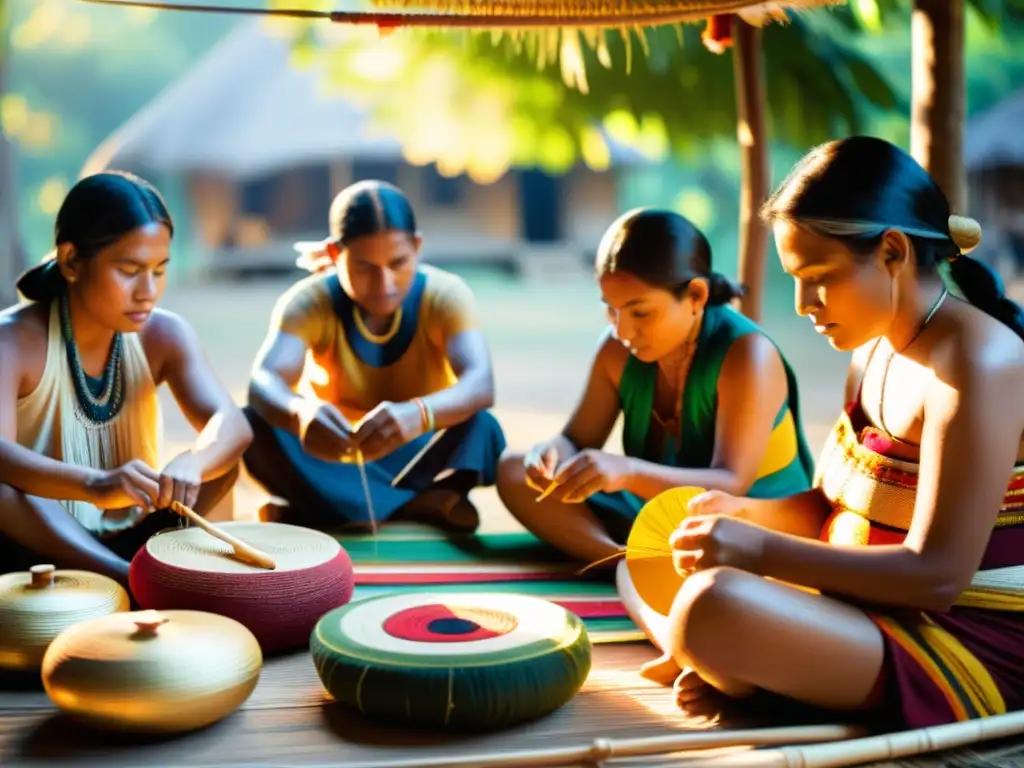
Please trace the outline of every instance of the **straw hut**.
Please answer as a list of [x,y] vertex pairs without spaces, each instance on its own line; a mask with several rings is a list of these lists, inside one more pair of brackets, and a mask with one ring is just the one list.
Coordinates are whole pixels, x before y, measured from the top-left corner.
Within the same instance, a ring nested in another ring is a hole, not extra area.
[[319,72],[291,64],[290,38],[274,36],[257,20],[242,22],[190,70],[115,131],[86,162],[84,174],[108,168],[131,169],[169,186],[180,180],[189,206],[190,241],[182,253],[188,277],[223,271],[287,268],[293,263],[292,241],[324,236],[328,204],[336,192],[353,181],[375,177],[404,188],[416,208],[425,237],[424,257],[435,262],[506,262],[520,267],[541,261],[549,264],[590,258],[604,230],[619,212],[618,196],[621,174],[644,160],[640,154],[611,143],[611,169],[601,173],[579,165],[560,177],[529,168],[514,169],[492,184],[481,185],[464,176],[444,177],[433,165],[415,166],[403,160],[402,146],[392,137],[372,132],[368,113],[327,92]]
[[982,244],[974,255],[1015,272],[1024,271],[1024,132],[1019,128],[1024,122],[1024,87],[971,120],[965,129],[964,157],[970,196],[969,213],[979,220],[983,227],[984,235]]

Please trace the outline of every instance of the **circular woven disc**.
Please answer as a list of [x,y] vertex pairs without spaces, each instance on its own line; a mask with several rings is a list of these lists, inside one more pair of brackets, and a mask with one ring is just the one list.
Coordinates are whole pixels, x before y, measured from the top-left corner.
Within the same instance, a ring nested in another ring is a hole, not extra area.
[[642,508],[633,525],[626,546],[626,557],[627,569],[639,597],[647,606],[662,616],[667,616],[683,580],[673,567],[669,537],[687,516],[687,507],[691,499],[706,491],[701,487],[679,487],[664,492],[652,499]]
[[322,682],[334,698],[365,713],[418,725],[480,729],[502,727],[554,711],[574,696],[589,673],[591,646],[584,625],[578,617],[555,604],[538,598],[507,594],[395,593],[354,602],[325,614],[318,623],[311,637],[311,652]]
[[504,663],[544,654],[572,644],[586,631],[579,619],[556,604],[528,596],[504,595],[398,593],[354,602],[322,616],[314,632],[325,647],[354,659],[383,664],[426,666],[445,666],[469,664]]
[[[218,524],[225,532],[267,554],[275,560],[277,573],[317,567],[337,556],[342,546],[334,538],[321,532],[297,526],[273,523],[226,522]],[[170,531],[151,537],[146,545],[147,552],[155,559],[165,564],[184,569],[216,573],[241,573],[267,572],[263,569],[234,557],[232,547],[197,527]]]

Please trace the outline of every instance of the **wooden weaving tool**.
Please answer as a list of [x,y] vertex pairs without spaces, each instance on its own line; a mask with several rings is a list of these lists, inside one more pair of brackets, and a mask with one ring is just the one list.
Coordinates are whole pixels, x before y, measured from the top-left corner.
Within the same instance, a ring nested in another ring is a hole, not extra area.
[[447,432],[446,428],[442,428],[436,432],[424,446],[405,466],[395,477],[391,482],[391,487],[396,487],[424,456],[441,438]]
[[239,540],[207,521],[188,507],[174,500],[171,505],[171,510],[185,518],[216,538],[226,543],[233,548],[235,555],[240,559],[262,568],[273,570],[277,567],[274,559],[267,554]]

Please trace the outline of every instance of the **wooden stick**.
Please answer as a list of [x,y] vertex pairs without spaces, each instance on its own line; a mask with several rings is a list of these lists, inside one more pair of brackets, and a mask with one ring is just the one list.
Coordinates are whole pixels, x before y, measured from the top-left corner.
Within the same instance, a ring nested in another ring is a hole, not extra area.
[[276,569],[276,562],[268,555],[239,540],[207,521],[188,507],[174,500],[171,505],[172,511],[186,518],[216,538],[226,543],[232,547],[235,555],[239,558],[257,566],[270,570]]
[[429,450],[437,443],[446,432],[446,428],[442,428],[436,432],[420,450],[391,481],[391,486],[396,487]]
[[966,746],[970,744],[1024,734],[1024,712],[1017,711],[1010,713],[950,724],[860,738],[833,744],[816,744],[800,747],[786,747],[762,751],[748,751],[700,761],[700,766],[758,768],[839,768],[896,759]]
[[544,500],[554,492],[558,488],[558,484],[557,484],[552,481],[545,490],[541,492],[539,496],[536,497],[535,502],[540,502]]
[[644,738],[614,740],[600,738],[588,745],[573,747],[558,747],[487,754],[465,755],[451,754],[430,758],[417,758],[365,763],[348,763],[345,768],[526,768],[530,766],[563,766],[596,763],[614,758],[667,754],[691,750],[713,749],[734,746],[759,746],[840,740],[853,738],[866,732],[863,728],[847,725],[812,725],[757,729],[679,732],[668,735]]

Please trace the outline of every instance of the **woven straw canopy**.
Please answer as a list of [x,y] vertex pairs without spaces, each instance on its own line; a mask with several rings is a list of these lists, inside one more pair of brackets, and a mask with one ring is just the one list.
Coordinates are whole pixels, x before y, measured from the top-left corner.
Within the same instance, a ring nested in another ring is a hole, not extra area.
[[564,28],[587,29],[625,28],[663,25],[697,21],[734,14],[759,27],[772,19],[785,21],[787,11],[839,3],[845,0],[790,0],[783,2],[753,2],[746,0],[514,0],[367,0],[350,3],[350,9],[324,7],[324,3],[295,1],[295,7],[288,7],[288,2],[273,2],[267,8],[224,6],[205,3],[168,3],[139,0],[83,0],[94,3],[163,9],[315,19],[324,18],[338,23],[375,24],[381,28],[406,27],[510,29]]
[[348,25],[376,26],[383,35],[400,28],[458,29],[490,32],[497,37],[508,36],[519,50],[526,38],[532,38],[538,67],[558,60],[565,83],[585,93],[589,91],[583,53],[584,47],[594,50],[601,65],[608,68],[612,63],[605,31],[619,29],[629,50],[631,32],[636,31],[646,52],[644,28],[707,21],[701,40],[711,52],[721,53],[731,46],[734,15],[759,28],[772,21],[786,22],[787,12],[843,3],[847,0],[787,0],[783,2],[753,2],[749,0],[268,0],[268,8],[229,6],[203,2],[176,3],[141,0],[81,0],[90,3],[171,10],[264,16],[312,20],[321,19]]

